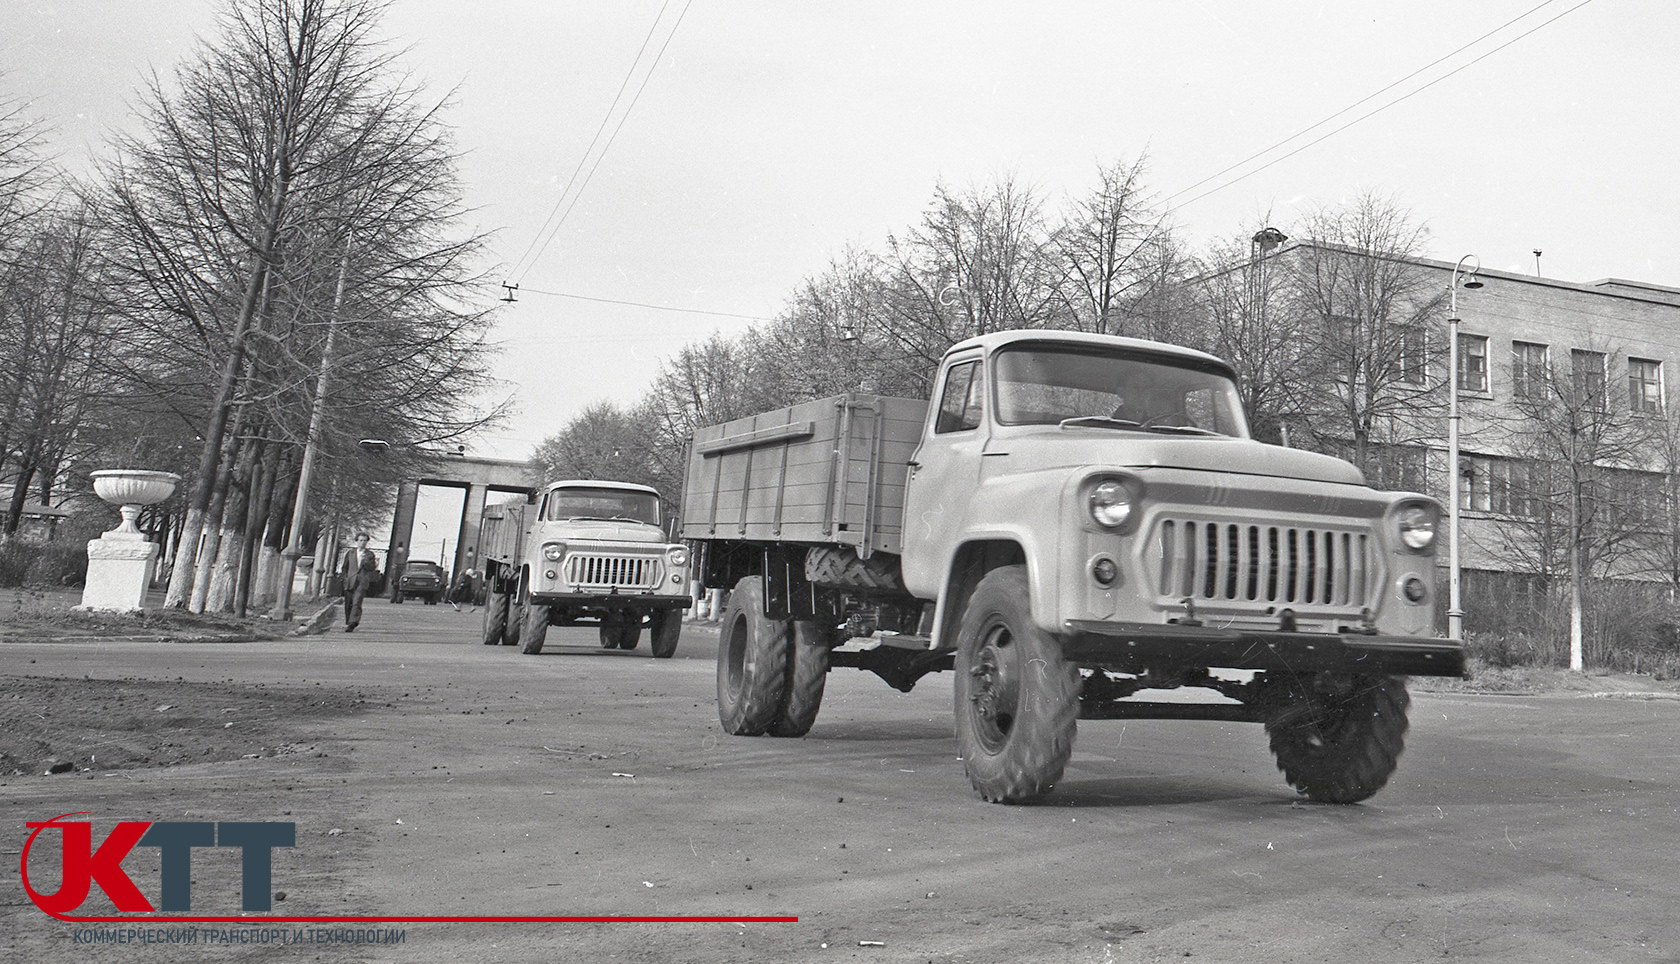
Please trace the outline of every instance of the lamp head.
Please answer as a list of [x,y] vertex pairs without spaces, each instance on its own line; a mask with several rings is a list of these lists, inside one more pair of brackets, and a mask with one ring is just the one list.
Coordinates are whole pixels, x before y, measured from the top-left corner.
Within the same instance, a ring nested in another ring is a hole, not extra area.
[[1478,289],[1484,287],[1484,283],[1478,279],[1474,271],[1462,283],[1462,287],[1468,289]]

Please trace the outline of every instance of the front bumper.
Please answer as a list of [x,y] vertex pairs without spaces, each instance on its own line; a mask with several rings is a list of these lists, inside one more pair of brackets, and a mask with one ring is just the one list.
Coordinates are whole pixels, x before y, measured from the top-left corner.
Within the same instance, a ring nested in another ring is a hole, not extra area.
[[1389,675],[1464,677],[1465,657],[1462,643],[1450,639],[1354,634],[1339,634],[1223,629],[1202,626],[1158,625],[1090,620],[1066,620],[1062,640],[1064,659],[1081,664],[1099,664],[1122,671],[1175,666],[1213,667],[1286,672],[1332,672]]
[[690,608],[694,602],[687,594],[677,595],[636,592],[613,593],[607,592],[538,592],[532,594],[532,602],[542,605],[594,609],[649,610],[653,609]]

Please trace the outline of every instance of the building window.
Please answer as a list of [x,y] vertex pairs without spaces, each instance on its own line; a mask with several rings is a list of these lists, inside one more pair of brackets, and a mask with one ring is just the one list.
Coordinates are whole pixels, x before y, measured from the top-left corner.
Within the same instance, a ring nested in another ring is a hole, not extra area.
[[1653,360],[1629,358],[1629,377],[1630,409],[1637,414],[1661,415],[1663,411],[1661,377],[1661,362]]
[[1539,399],[1544,396],[1549,373],[1548,346],[1543,344],[1513,341],[1512,391],[1518,398]]
[[1524,460],[1491,459],[1486,462],[1487,480],[1487,501],[1492,512],[1520,518],[1534,518],[1538,516],[1538,509],[1545,479],[1541,464]]
[[1407,384],[1422,385],[1426,383],[1428,357],[1427,330],[1420,328],[1407,328],[1402,333],[1399,363],[1401,380]]
[[1601,411],[1607,407],[1605,353],[1577,349],[1572,351],[1572,382],[1578,403]]
[[1459,334],[1458,391],[1485,393],[1489,391],[1488,374],[1488,340],[1487,336]]

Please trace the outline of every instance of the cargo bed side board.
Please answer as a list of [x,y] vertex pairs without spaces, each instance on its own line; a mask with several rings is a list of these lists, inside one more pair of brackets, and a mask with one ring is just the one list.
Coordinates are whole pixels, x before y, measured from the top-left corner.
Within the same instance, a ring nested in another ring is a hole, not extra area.
[[684,499],[683,539],[846,544],[864,551],[899,551],[904,485],[909,460],[919,440],[927,403],[918,400],[855,394],[817,400],[696,430],[691,447]]

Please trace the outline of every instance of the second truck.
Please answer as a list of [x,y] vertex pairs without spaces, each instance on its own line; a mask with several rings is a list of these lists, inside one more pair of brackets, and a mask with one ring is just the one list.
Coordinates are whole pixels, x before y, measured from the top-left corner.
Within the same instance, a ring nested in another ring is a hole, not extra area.
[[629,483],[594,480],[568,480],[551,483],[539,491],[534,504],[512,503],[486,507],[479,536],[486,591],[483,643],[522,646],[524,654],[540,654],[550,625],[597,625],[603,648],[636,649],[645,626],[654,658],[671,658],[678,644],[685,609],[690,606],[687,547],[669,542],[662,526],[660,499],[653,488]]

